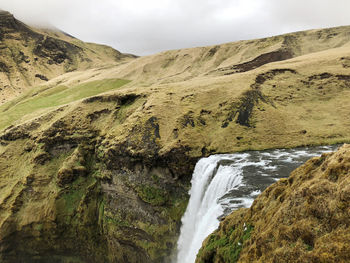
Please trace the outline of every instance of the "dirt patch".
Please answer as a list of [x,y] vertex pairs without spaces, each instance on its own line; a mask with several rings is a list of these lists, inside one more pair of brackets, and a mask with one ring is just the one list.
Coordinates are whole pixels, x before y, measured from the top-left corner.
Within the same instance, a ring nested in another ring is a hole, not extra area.
[[48,63],[51,64],[55,63],[56,64],[60,64],[64,62],[66,60],[72,61],[73,56],[77,54],[81,51],[81,48],[67,42],[49,37],[44,37],[46,38],[42,38],[36,43],[36,47],[33,51],[33,52],[36,56],[49,59]]
[[293,56],[293,52],[287,49],[281,49],[279,50],[262,54],[250,61],[236,65],[219,69],[217,70],[225,72],[224,75],[228,75],[245,72],[255,69],[269,63],[286,60],[292,58]]
[[350,68],[350,57],[342,57],[340,60],[341,63],[344,68]]
[[48,81],[48,78],[45,76],[40,74],[36,74],[35,77],[45,81]]
[[257,89],[258,88],[268,80],[272,80],[275,76],[282,74],[288,73],[297,74],[297,73],[295,70],[291,69],[273,69],[273,70],[257,75],[255,82],[251,87]]
[[9,73],[9,69],[7,65],[3,62],[0,61],[0,72],[2,72]]
[[269,100],[262,94],[260,90],[254,89],[255,90],[250,90],[244,93],[241,97],[238,102],[233,103],[231,111],[228,116],[223,122],[221,128],[226,128],[234,119],[237,124],[243,126],[250,127],[254,127],[252,120],[252,116],[254,108],[259,102],[269,103]]
[[94,112],[87,115],[87,118],[90,119],[91,122],[96,120],[100,118],[102,115],[111,113],[111,110],[107,109],[102,109],[104,110],[94,111]]
[[206,56],[208,58],[210,58],[214,56],[220,48],[220,46],[216,46],[212,48],[208,51],[208,52]]

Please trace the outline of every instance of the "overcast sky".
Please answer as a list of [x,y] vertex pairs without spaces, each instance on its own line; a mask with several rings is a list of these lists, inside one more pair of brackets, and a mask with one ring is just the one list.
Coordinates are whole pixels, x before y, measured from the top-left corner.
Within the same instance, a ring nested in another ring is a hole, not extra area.
[[110,45],[122,52],[144,55],[151,54],[164,50],[211,45],[245,39],[257,38],[306,29],[328,27],[342,25],[350,25],[350,0],[0,0],[0,8],[11,12],[19,19],[25,22],[39,24],[50,24],[82,40]]

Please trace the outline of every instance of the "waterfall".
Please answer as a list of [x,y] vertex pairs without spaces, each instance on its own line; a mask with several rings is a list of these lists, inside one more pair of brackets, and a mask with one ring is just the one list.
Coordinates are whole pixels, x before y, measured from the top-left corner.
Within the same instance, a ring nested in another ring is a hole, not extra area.
[[182,223],[181,234],[178,241],[178,251],[177,262],[190,263],[194,262],[197,253],[201,246],[204,239],[219,226],[219,222],[218,217],[223,215],[223,208],[220,203],[219,199],[230,190],[240,185],[242,181],[242,174],[239,168],[228,166],[219,166],[222,159],[218,156],[212,156],[210,157],[201,159],[196,165],[191,182],[190,199],[185,213],[182,219]]
[[219,218],[230,213],[234,210],[241,207],[250,207],[255,197],[270,185],[281,178],[289,176],[290,172],[310,158],[314,156],[318,156],[324,152],[330,152],[338,146],[321,146],[319,147],[309,147],[290,149],[281,149],[262,151],[253,151],[242,153],[215,155],[205,158],[199,160],[194,170],[191,182],[190,199],[186,211],[181,220],[182,224],[180,235],[177,245],[177,263],[194,263],[198,252],[205,238],[215,230],[219,225]]

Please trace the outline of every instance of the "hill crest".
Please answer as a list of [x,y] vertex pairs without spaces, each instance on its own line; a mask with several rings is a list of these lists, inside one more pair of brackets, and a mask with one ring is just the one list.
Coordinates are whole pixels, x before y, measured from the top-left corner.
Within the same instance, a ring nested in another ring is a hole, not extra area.
[[47,29],[37,29],[29,26],[16,19],[12,14],[6,11],[0,11],[0,56],[0,104],[14,98],[29,88],[43,83],[48,80],[68,72],[116,64],[133,57],[129,55],[125,55],[110,47],[96,44],[85,43],[59,30]]

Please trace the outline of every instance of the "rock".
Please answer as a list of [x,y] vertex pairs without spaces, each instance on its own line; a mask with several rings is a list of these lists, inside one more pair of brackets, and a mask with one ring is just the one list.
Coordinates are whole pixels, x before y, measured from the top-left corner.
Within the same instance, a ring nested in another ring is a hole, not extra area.
[[45,76],[40,74],[36,74],[35,77],[45,81],[48,81],[48,78]]
[[[51,157],[49,153],[43,152],[44,153],[40,153],[34,157],[33,162],[37,164],[43,165],[48,161],[52,158]],[[24,149],[25,151],[29,151],[26,145]]]
[[75,176],[72,169],[71,168],[63,167],[58,171],[57,175],[58,181],[59,182],[57,182],[59,186],[63,186],[72,182],[75,178]]

